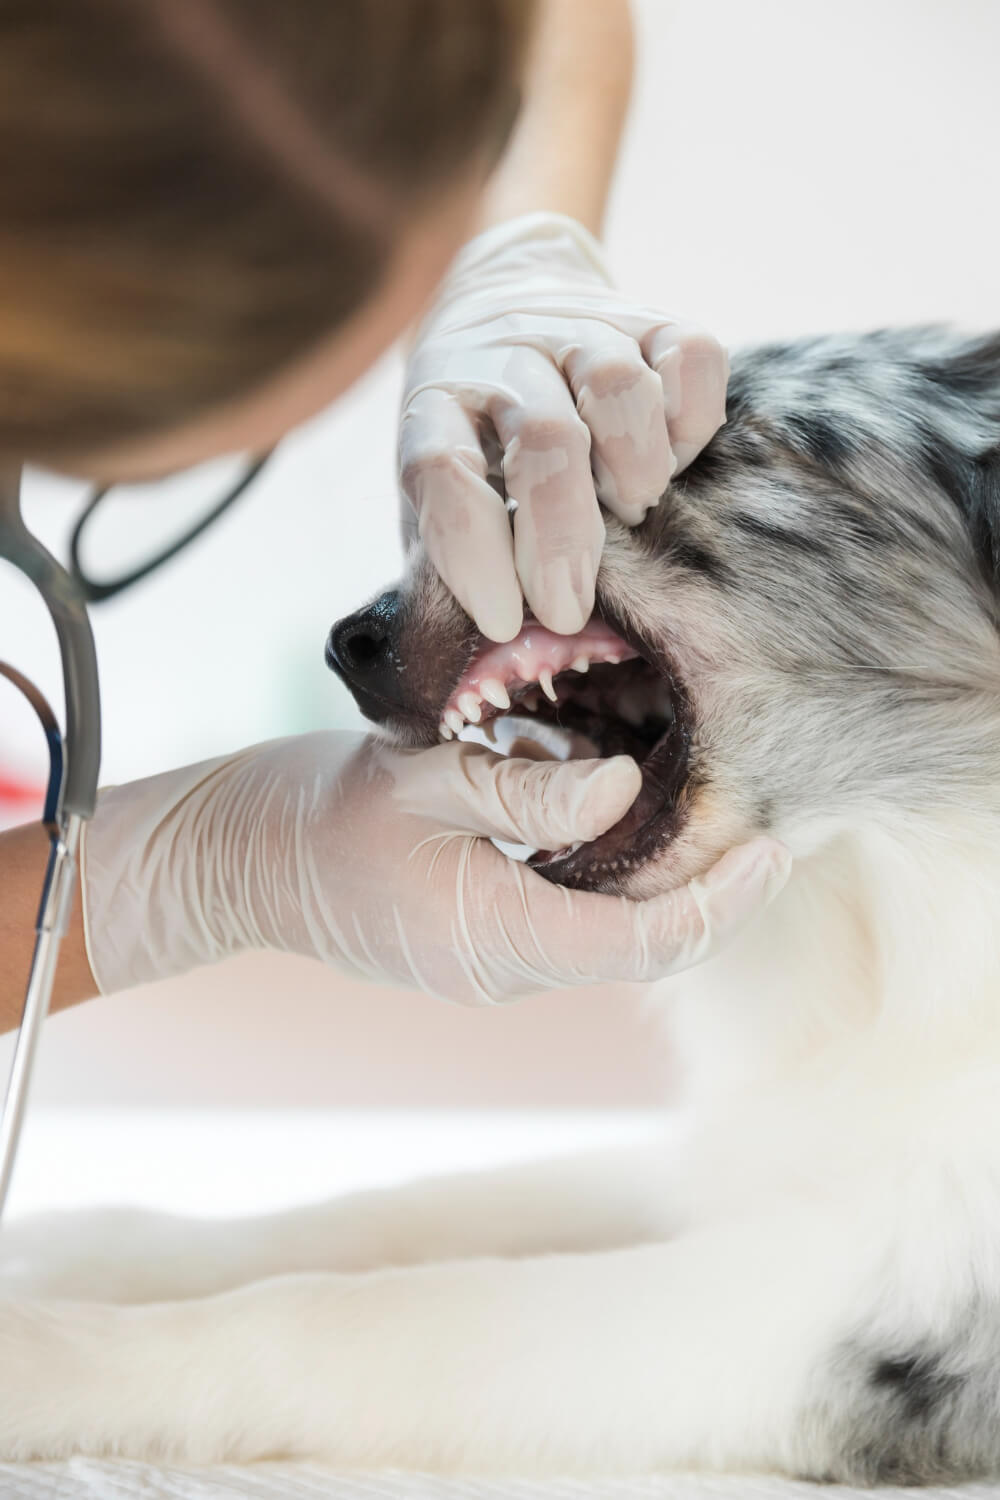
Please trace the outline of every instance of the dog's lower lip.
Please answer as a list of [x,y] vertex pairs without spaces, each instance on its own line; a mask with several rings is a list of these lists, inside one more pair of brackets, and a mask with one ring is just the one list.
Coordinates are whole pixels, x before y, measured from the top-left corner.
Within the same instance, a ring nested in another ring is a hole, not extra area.
[[638,869],[673,840],[684,813],[679,798],[687,773],[688,733],[680,718],[653,747],[640,767],[644,779],[638,797],[621,820],[597,839],[563,851],[537,853],[529,862],[539,875],[558,883],[584,889],[614,889],[630,873]]
[[[555,851],[538,851],[528,861],[533,867],[550,866],[566,861],[582,850],[594,849],[595,840],[589,844],[580,841],[567,848]],[[637,838],[648,832],[668,811],[673,799],[669,791],[663,788],[659,804],[645,812],[642,822],[632,831],[632,836]],[[633,810],[642,803],[646,789],[645,775],[643,785],[628,814],[601,837],[605,837],[618,831]],[[665,735],[653,748],[649,756],[651,760],[665,744],[668,737]]]

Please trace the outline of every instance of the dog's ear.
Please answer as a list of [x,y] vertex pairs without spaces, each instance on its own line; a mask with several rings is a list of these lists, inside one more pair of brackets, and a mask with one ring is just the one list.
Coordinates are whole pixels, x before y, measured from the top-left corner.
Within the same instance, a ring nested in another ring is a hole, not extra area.
[[984,575],[996,595],[1000,599],[1000,333],[955,344],[953,351],[919,361],[920,374],[926,378],[934,398],[925,430],[921,434],[926,461],[936,481],[963,515]]

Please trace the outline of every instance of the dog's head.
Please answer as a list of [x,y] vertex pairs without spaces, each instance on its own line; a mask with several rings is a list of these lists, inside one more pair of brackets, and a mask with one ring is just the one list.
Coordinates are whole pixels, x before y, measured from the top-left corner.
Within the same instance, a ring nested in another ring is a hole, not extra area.
[[561,755],[632,753],[643,767],[643,792],[624,820],[591,845],[536,856],[536,868],[561,884],[647,895],[690,879],[735,842],[768,831],[803,853],[845,826],[997,798],[1000,768],[1000,336],[969,340],[938,329],[821,338],[751,350],[734,360],[726,426],[634,533],[610,520],[594,618],[578,638],[555,637],[529,622],[515,643],[499,647],[483,641],[417,550],[401,586],[333,627],[326,652],[366,715],[401,740],[420,746],[477,719],[502,747],[529,736]]

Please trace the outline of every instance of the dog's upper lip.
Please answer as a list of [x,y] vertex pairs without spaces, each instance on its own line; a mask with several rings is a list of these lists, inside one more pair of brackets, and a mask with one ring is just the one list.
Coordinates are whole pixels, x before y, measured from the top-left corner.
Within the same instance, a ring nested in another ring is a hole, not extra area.
[[673,675],[669,663],[665,660],[663,651],[643,636],[635,626],[620,617],[612,607],[599,597],[595,605],[595,615],[626,642],[629,646],[651,666],[665,677],[672,679]]

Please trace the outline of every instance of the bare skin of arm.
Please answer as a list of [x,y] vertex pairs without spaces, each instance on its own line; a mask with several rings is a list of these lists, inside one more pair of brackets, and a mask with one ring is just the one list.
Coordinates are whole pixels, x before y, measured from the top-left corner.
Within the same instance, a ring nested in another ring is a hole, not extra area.
[[[628,0],[587,0],[543,0],[525,90],[525,102],[508,151],[491,180],[484,204],[483,226],[532,211],[544,210],[571,215],[599,235],[630,93],[633,63],[633,34]],[[0,833],[0,1032],[17,1026],[34,942],[34,926],[47,856],[47,836],[39,824]],[[79,885],[70,927],[62,945],[52,1004],[54,1012],[99,994],[87,957]]]
[[509,148],[493,176],[484,205],[483,226],[534,211],[559,212],[573,217],[599,236],[631,91],[634,57],[634,40],[629,0],[543,0],[524,90],[524,103]]
[[[48,837],[41,824],[31,824],[0,833],[0,1032],[18,1026],[33,947],[38,906],[48,855]],[[90,969],[84,939],[82,908],[78,881],[70,927],[62,943],[51,1009],[55,1011],[98,995],[98,987]]]

